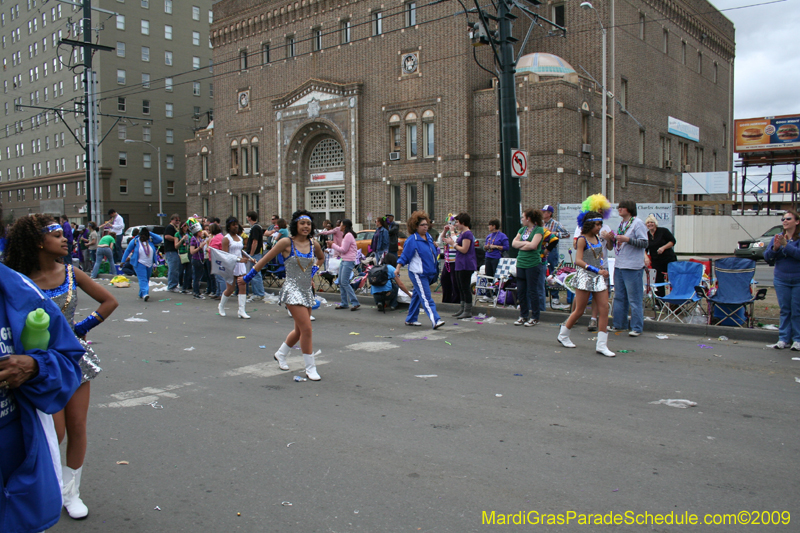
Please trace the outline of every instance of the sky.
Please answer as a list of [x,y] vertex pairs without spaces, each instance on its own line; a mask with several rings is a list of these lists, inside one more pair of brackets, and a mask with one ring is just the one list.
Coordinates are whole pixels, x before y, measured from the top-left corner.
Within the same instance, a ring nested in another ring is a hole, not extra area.
[[[800,114],[800,101],[797,88],[800,83],[800,57],[792,43],[800,26],[800,0],[789,0],[773,3],[766,3],[774,0],[710,0],[712,4],[734,23],[736,40],[736,56],[734,66],[734,119],[743,119],[782,115]],[[764,179],[768,171],[767,167],[759,169],[748,169],[746,191],[761,190],[768,188]],[[773,180],[791,180],[791,167],[775,167]],[[735,154],[734,163],[739,160]],[[734,9],[743,6],[753,6]]]
[[[736,34],[736,55],[734,67],[734,118],[740,119],[800,113],[800,100],[797,96],[800,77],[800,55],[794,45],[800,25],[800,0],[786,0],[782,2],[767,4],[770,0],[711,0],[712,4],[734,23]],[[741,6],[753,6],[740,9],[729,9]]]

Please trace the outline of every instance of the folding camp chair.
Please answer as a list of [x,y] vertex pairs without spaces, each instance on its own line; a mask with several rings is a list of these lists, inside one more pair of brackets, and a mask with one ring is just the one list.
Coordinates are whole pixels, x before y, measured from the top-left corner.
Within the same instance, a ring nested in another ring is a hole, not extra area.
[[702,284],[703,268],[702,264],[686,261],[677,261],[668,264],[668,282],[660,284],[654,283],[651,287],[668,286],[672,289],[666,296],[660,297],[654,292],[653,297],[657,303],[661,303],[661,308],[656,318],[659,321],[674,319],[682,323],[688,323],[689,317],[693,314],[701,299],[694,288]]
[[657,315],[656,288],[656,270],[651,268],[645,268],[644,279],[644,307],[645,309],[648,305],[653,309],[655,317]]
[[696,291],[708,301],[708,323],[729,326],[754,328],[754,301],[765,299],[767,289],[758,289],[753,295],[755,267],[755,260],[731,257],[715,260],[714,271],[716,279],[716,291],[707,291],[704,287],[698,287]]
[[516,292],[516,288],[506,288],[507,283],[511,275],[512,268],[516,272],[516,258],[501,258],[496,269],[492,284],[495,288],[494,292],[493,303],[494,307],[497,307],[498,296],[501,290],[511,290]]
[[264,282],[267,287],[280,287],[285,279],[285,272],[284,259],[282,254],[278,254],[275,258],[266,265],[262,272],[264,273]]
[[331,251],[327,249],[324,253],[325,257],[322,269],[317,274],[317,283],[316,290],[319,292],[324,292],[328,290],[335,291],[334,286],[334,281],[338,273],[339,272],[333,273],[329,271],[329,267],[331,256]]

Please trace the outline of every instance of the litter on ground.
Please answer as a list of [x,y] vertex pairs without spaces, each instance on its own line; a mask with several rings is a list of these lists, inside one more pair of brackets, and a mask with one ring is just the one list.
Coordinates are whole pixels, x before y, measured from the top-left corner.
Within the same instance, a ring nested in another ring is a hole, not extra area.
[[666,405],[672,407],[685,409],[691,407],[697,406],[697,403],[686,399],[662,399],[658,401],[648,402],[651,404],[657,405],[661,404]]
[[134,317],[131,317],[124,319],[124,321],[131,322],[148,322],[148,320],[146,319]]
[[439,376],[437,375],[434,374],[430,375],[415,375],[415,377],[426,379],[429,378],[435,378]]

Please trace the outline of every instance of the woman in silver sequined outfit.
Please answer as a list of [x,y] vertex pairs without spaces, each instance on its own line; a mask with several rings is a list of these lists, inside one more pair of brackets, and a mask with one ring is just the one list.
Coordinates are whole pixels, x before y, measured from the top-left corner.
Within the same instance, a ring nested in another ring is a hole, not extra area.
[[[61,262],[67,253],[68,243],[61,228],[52,217],[44,215],[28,215],[17,220],[9,233],[9,243],[4,260],[8,266],[26,275],[59,307],[81,341],[86,352],[79,362],[82,372],[81,384],[63,410],[53,416],[59,443],[67,436],[66,464],[62,468],[62,493],[64,506],[72,518],[79,519],[88,516],[88,509],[80,498],[80,482],[87,446],[86,425],[90,396],[90,381],[101,371],[99,360],[85,340],[86,332],[107,318],[117,308],[118,302],[109,291],[95,282],[85,273]],[[100,304],[97,310],[78,324],[73,320],[78,301],[78,287]]]
[[279,295],[280,303],[285,304],[294,319],[294,330],[289,333],[281,347],[274,356],[281,370],[289,370],[286,358],[292,346],[299,342],[303,355],[306,374],[309,380],[317,381],[321,379],[316,370],[315,357],[312,341],[311,310],[315,300],[312,288],[312,279],[315,272],[324,263],[324,254],[318,241],[311,238],[315,229],[311,213],[304,210],[294,212],[289,227],[291,238],[279,240],[267,254],[262,257],[244,278],[246,282],[255,277],[262,268],[276,257],[279,253],[283,255],[286,276]]
[[575,344],[569,339],[569,332],[579,318],[583,315],[591,295],[593,299],[593,307],[598,307],[598,334],[596,348],[596,352],[612,358],[615,354],[607,348],[608,298],[608,283],[609,273],[608,268],[603,259],[603,245],[600,240],[599,235],[603,222],[602,214],[592,211],[582,213],[579,222],[581,226],[581,233],[576,242],[576,263],[577,268],[572,284],[575,289],[574,311],[562,326],[557,340],[565,347],[574,348]]

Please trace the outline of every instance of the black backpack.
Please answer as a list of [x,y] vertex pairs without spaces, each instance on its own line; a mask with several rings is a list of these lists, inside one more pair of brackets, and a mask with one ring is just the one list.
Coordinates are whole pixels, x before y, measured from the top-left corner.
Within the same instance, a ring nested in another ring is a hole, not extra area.
[[382,286],[386,284],[389,280],[389,274],[387,265],[383,265],[374,267],[369,271],[368,278],[369,281],[372,286]]

